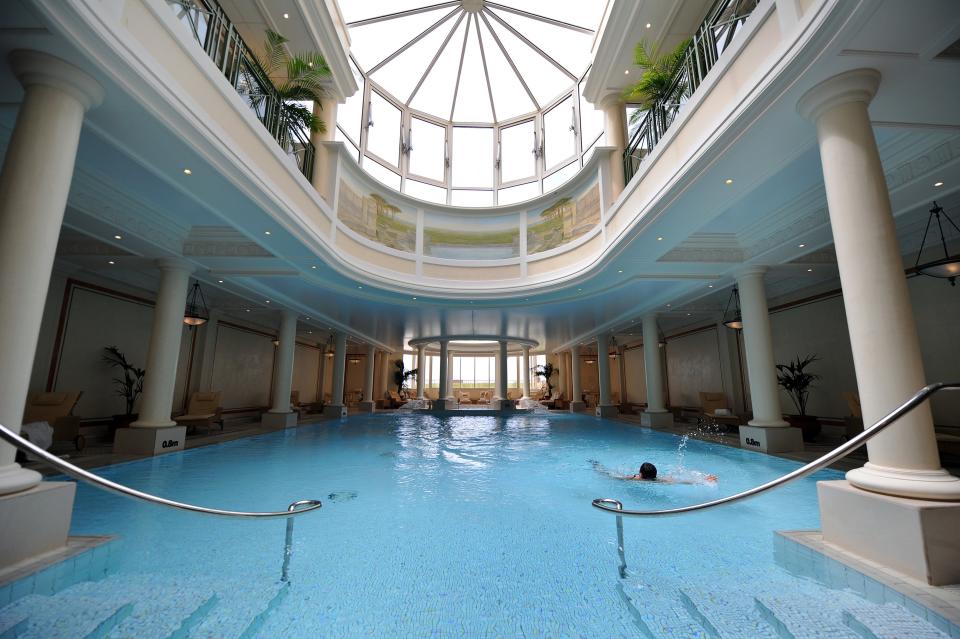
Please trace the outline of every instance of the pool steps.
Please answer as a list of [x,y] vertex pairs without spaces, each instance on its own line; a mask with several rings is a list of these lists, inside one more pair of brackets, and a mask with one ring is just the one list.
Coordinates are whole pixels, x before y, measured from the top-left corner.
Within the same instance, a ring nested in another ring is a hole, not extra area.
[[[297,615],[302,603],[290,597],[291,586],[272,579],[218,580],[211,578],[116,574],[100,580],[80,582],[53,594],[28,594],[0,609],[0,639],[118,639],[126,636],[141,639],[251,639],[268,635],[289,624],[290,615]],[[786,598],[775,595],[752,596],[745,592],[717,592],[701,587],[659,588],[628,580],[617,580],[615,588],[640,637],[648,639],[679,637],[714,639],[945,639],[949,636],[898,603],[870,603],[849,591],[837,590],[828,602],[798,593]],[[777,593],[778,583],[752,584],[751,589]]]

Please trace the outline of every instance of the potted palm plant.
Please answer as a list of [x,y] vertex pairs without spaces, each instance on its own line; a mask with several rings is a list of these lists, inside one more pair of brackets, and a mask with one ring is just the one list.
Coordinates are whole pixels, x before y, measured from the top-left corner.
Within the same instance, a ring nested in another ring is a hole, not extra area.
[[776,364],[779,385],[787,392],[797,409],[798,414],[786,416],[786,420],[793,426],[801,428],[804,442],[813,442],[820,435],[821,427],[818,418],[807,414],[807,404],[810,389],[814,387],[814,382],[821,377],[806,370],[809,365],[818,360],[817,355],[809,355],[803,358],[798,355],[795,360],[785,364]]
[[281,100],[282,126],[285,130],[284,140],[297,140],[296,132],[306,131],[323,133],[326,129],[324,121],[315,115],[304,103],[312,102],[319,105],[326,92],[325,86],[331,74],[330,68],[321,54],[317,52],[305,52],[291,55],[287,50],[288,39],[273,30],[267,30],[262,55],[258,56],[257,61],[274,86]]
[[406,369],[402,359],[397,359],[395,362],[396,371],[394,373],[394,381],[397,385],[397,392],[402,395],[409,380],[417,378],[418,372],[418,368]]
[[145,371],[130,364],[123,353],[115,346],[104,347],[103,362],[110,367],[121,371],[122,376],[113,379],[116,394],[124,398],[125,404],[125,414],[112,415],[112,430],[130,425],[138,416],[134,411],[136,400],[142,392]]
[[[634,54],[634,63],[643,70],[638,82],[628,87],[624,92],[624,98],[628,103],[636,104],[641,108],[632,114],[630,124],[635,124],[645,113],[665,104],[673,98],[678,100],[685,89],[684,79],[679,77],[687,50],[691,41],[687,39],[680,43],[671,51],[662,54],[656,49],[651,49],[647,42],[642,40],[636,44]],[[659,118],[665,117],[659,114]]]
[[551,398],[553,395],[553,383],[549,380],[558,372],[552,363],[548,362],[545,365],[536,366],[533,370],[533,374],[538,377],[542,378],[547,386],[547,398]]

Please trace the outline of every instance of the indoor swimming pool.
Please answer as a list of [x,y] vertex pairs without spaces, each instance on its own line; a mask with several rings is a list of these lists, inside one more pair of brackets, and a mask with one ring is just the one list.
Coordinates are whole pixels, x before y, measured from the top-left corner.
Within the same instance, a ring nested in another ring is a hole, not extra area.
[[[116,535],[118,540],[70,560],[70,566],[7,594],[0,616],[0,636],[5,637],[628,637],[881,637],[878,627],[911,629],[899,636],[950,637],[949,623],[866,577],[776,536],[774,531],[819,528],[815,481],[843,476],[828,470],[757,499],[680,517],[623,520],[625,570],[618,552],[616,517],[591,507],[594,497],[617,498],[628,508],[662,508],[698,502],[746,489],[798,467],[787,460],[586,416],[529,414],[512,417],[383,414],[353,417],[99,469],[98,474],[143,491],[204,506],[242,510],[281,510],[297,499],[321,499],[323,508],[296,518],[288,582],[280,581],[286,523],[204,517],[132,501],[79,484],[72,528],[73,535]],[[597,470],[591,459],[616,472],[633,475],[644,460],[656,464],[662,475],[687,478],[716,474],[720,482],[694,485],[621,481]]]

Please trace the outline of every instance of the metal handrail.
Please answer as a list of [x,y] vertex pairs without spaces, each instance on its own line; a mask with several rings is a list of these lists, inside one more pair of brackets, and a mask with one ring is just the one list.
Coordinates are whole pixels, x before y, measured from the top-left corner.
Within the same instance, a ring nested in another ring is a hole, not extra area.
[[936,393],[942,390],[960,390],[960,382],[952,383],[937,382],[926,386],[901,405],[872,426],[821,457],[785,475],[740,493],[710,501],[677,508],[657,510],[633,510],[623,509],[619,501],[606,498],[592,499],[592,507],[621,516],[656,516],[673,515],[702,510],[747,499],[787,484],[807,476],[825,467],[855,450]]
[[318,500],[300,500],[290,505],[288,510],[279,512],[235,511],[210,508],[179,502],[136,490],[127,486],[119,484],[67,462],[32,443],[0,424],[0,439],[23,451],[39,458],[44,462],[67,475],[95,486],[103,490],[131,498],[177,509],[208,515],[254,519],[289,518],[322,508],[322,503]]

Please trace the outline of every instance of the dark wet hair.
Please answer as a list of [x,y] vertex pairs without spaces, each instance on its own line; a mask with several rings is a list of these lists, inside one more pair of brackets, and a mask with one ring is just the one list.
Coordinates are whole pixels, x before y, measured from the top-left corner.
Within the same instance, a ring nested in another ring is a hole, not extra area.
[[656,479],[657,474],[657,470],[656,466],[648,462],[644,462],[640,467],[639,474],[642,479],[646,479],[651,480]]

